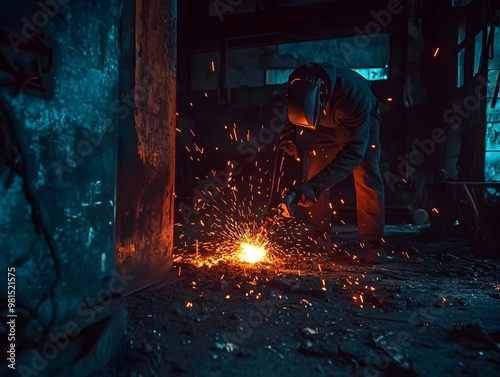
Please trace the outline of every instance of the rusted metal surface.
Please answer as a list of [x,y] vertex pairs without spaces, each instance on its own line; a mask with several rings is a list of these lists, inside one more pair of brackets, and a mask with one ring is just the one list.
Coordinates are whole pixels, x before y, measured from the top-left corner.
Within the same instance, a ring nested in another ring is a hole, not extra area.
[[[127,67],[135,73],[135,79],[128,91],[122,93],[122,102],[126,105],[128,95],[132,105],[129,110],[134,114],[133,121],[124,122],[119,132],[119,153],[117,205],[117,229],[116,260],[120,270],[135,277],[129,289],[134,289],[160,279],[172,266],[173,233],[175,145],[176,51],[176,1],[138,0],[135,4],[135,30],[130,39],[135,41],[135,68]],[[123,65],[128,63],[122,59]]]

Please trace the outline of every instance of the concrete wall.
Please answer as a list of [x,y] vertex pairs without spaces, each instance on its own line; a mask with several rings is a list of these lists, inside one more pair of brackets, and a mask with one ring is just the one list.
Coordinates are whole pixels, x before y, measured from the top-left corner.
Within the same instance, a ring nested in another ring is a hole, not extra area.
[[[0,182],[0,267],[4,272],[8,266],[16,267],[18,309],[24,306],[32,308],[39,303],[38,315],[47,324],[53,316],[59,320],[106,285],[114,265],[114,232],[117,118],[114,106],[118,93],[118,64],[119,48],[118,31],[121,0],[110,0],[105,2],[60,1],[58,15],[47,15],[43,29],[55,43],[54,78],[54,92],[52,98],[39,98],[24,92],[14,98],[12,88],[0,88],[0,98],[7,103],[16,122],[16,130],[25,154],[25,161],[29,174],[29,183],[40,206],[47,233],[53,238],[55,248],[51,251],[45,236],[36,232],[31,216],[31,208],[23,191],[23,179],[17,174],[9,188]],[[22,27],[22,18],[31,21],[36,13],[44,12],[41,8],[25,7],[18,3],[19,7],[11,9],[10,18],[18,21],[18,26]],[[24,335],[35,341],[40,333],[40,327],[33,322]]]
[[[58,1],[58,11],[44,16],[39,4],[25,0],[0,15],[0,26],[8,25],[22,34],[24,20],[46,20],[40,27],[55,50],[52,79],[46,75],[47,91],[41,96],[25,90],[16,97],[14,87],[3,81],[5,74],[0,71],[0,100],[15,121],[14,130],[25,157],[22,162],[27,173],[14,173],[12,182],[7,183],[10,172],[0,160],[0,267],[4,271],[11,266],[16,268],[16,306],[28,319],[18,321],[18,356],[48,337],[41,324],[58,334],[68,321],[75,321],[81,331],[98,317],[96,311],[85,311],[85,305],[101,304],[99,300],[109,300],[111,290],[122,294],[162,277],[172,267],[175,142],[176,1],[138,0],[134,3],[119,0],[97,1]],[[120,323],[108,331],[102,344],[109,350],[120,338],[125,316],[120,310]],[[75,367],[81,375],[109,356],[100,354],[85,367]],[[41,216],[33,216],[33,201],[39,205]],[[101,330],[89,329],[90,338],[98,338]],[[58,357],[54,363],[66,363],[72,358]],[[0,298],[3,303],[6,290],[4,279]],[[31,352],[23,360],[31,367]],[[13,51],[13,61],[22,56]]]

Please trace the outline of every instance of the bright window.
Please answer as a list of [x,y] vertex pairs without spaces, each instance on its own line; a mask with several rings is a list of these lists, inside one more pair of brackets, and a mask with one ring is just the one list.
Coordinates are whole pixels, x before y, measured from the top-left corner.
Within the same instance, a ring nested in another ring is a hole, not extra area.
[[486,109],[486,121],[485,160],[485,164],[484,171],[485,181],[500,181],[500,98],[498,98],[500,81],[500,41],[497,40],[500,38],[500,28],[496,26],[495,31],[495,44],[494,49],[495,53],[493,59],[488,59],[488,83]]
[[[354,69],[369,80],[388,80],[388,71],[390,51],[388,34],[378,34],[374,35],[300,42],[239,49],[230,49],[227,54],[226,85],[230,88],[247,87],[282,84],[287,81],[289,73],[298,66],[312,61],[329,63]],[[221,83],[221,53],[217,52],[193,54],[191,64],[191,76],[192,90],[215,90]]]
[[[281,84],[286,83],[290,74],[292,73],[293,69],[270,69],[266,70],[266,79],[265,81],[266,85]],[[367,79],[371,81],[380,80],[388,80],[388,68],[386,67],[382,68],[378,67],[375,68],[372,67],[368,68],[351,68]]]

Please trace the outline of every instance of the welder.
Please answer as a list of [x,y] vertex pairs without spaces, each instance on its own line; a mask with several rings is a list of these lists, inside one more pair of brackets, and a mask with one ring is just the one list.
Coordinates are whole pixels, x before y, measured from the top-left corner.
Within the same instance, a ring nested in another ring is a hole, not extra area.
[[306,167],[303,182],[291,188],[290,192],[296,196],[296,205],[308,208],[308,222],[316,233],[327,233],[331,231],[331,209],[329,205],[329,189],[352,173],[356,192],[358,231],[360,244],[366,252],[366,261],[371,263],[384,262],[387,256],[382,247],[382,239],[384,231],[384,186],[380,171],[380,149],[379,134],[380,114],[378,101],[369,81],[353,70],[324,63],[309,63],[295,69],[289,76],[286,98],[288,118],[280,142],[281,149],[289,155],[299,157],[299,150],[297,146],[297,137],[305,127],[312,136],[311,146],[301,153],[301,158]]

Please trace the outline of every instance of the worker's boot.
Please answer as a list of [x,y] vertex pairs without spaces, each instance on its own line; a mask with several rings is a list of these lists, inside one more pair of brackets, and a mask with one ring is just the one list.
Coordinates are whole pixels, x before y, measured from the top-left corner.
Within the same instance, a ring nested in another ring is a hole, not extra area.
[[364,241],[365,256],[366,255],[365,259],[366,263],[371,264],[378,264],[385,263],[389,261],[387,251],[386,253],[381,242],[379,241]]

